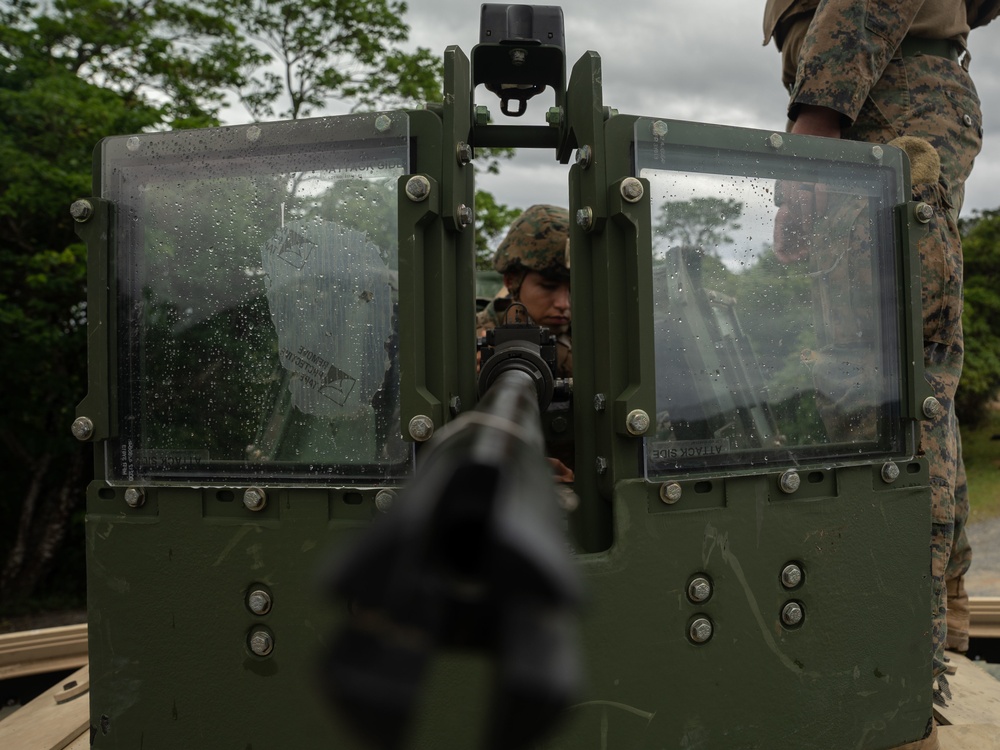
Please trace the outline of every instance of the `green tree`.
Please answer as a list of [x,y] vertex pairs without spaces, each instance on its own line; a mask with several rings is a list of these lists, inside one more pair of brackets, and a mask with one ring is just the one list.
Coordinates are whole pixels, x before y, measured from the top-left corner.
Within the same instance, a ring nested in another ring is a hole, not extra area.
[[522,213],[522,209],[508,206],[498,202],[492,193],[482,190],[477,190],[476,196],[476,267],[480,270],[493,270],[493,255],[497,246],[504,236],[511,223]]
[[742,202],[736,200],[710,197],[697,197],[689,200],[668,201],[663,203],[654,221],[654,241],[662,245],[696,248],[709,255],[720,257],[720,246],[733,244],[734,240],[730,233],[742,227],[738,222],[744,207]]
[[1000,385],[1000,280],[1000,209],[982,212],[961,223],[963,239],[965,300],[963,316],[965,347],[965,360],[962,378],[956,396],[956,407],[961,422],[971,426],[981,422],[986,412],[985,405],[995,398]]

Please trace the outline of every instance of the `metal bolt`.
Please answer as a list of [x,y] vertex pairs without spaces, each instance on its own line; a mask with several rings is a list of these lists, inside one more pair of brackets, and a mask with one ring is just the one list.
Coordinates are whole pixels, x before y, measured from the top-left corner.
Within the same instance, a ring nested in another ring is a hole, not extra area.
[[249,637],[249,646],[251,651],[258,656],[266,656],[272,652],[274,644],[270,633],[264,630],[254,630]]
[[243,502],[246,508],[255,512],[263,510],[266,506],[266,493],[262,489],[255,487],[251,487],[244,492]]
[[712,593],[711,583],[707,578],[699,576],[693,579],[688,585],[687,596],[692,603],[700,603],[709,599]]
[[475,109],[474,117],[476,125],[487,125],[491,120],[491,116],[487,107],[483,105],[477,105]]
[[713,631],[713,626],[710,620],[704,617],[699,617],[690,624],[689,631],[689,637],[695,643],[705,643],[712,637]]
[[802,570],[796,563],[790,563],[785,566],[781,572],[780,579],[783,586],[787,589],[792,589],[796,587],[801,583],[803,576]]
[[601,475],[607,474],[608,467],[608,463],[607,459],[601,456],[598,456],[595,461],[596,474]]
[[620,189],[621,194],[624,200],[631,203],[638,203],[642,198],[644,193],[644,189],[641,182],[637,179],[633,177],[628,177],[622,181]]
[[872,157],[878,161],[882,160],[884,153],[883,148],[878,145],[874,145],[871,150]]
[[784,605],[781,611],[781,620],[785,625],[790,627],[795,626],[801,623],[804,617],[804,612],[802,607],[798,602],[792,601]]
[[[141,142],[139,138],[135,136],[132,136],[127,139],[126,144],[126,148],[130,151],[136,151],[140,148]],[[250,129],[252,130],[255,129],[255,126]],[[257,128],[258,133],[259,135],[259,128]],[[249,137],[249,131],[248,133],[248,139]],[[249,139],[254,141],[255,139]]]
[[456,157],[459,165],[464,166],[470,163],[473,158],[473,149],[467,142],[459,142],[456,147]]
[[396,498],[396,493],[390,490],[383,489],[376,494],[375,501],[375,505],[377,510],[382,513],[388,513],[390,510]]
[[391,128],[392,122],[390,117],[386,114],[379,114],[375,119],[374,125],[376,130],[379,132],[385,132]]
[[783,145],[783,138],[779,133],[774,133],[769,136],[767,143],[773,148],[776,149],[780,149]]
[[256,142],[260,138],[261,134],[261,129],[255,125],[251,125],[246,132],[246,139],[250,142]]
[[588,169],[592,162],[593,156],[593,151],[591,146],[584,144],[577,149],[576,162],[582,169]]
[[512,65],[517,66],[523,65],[526,61],[527,54],[525,49],[521,48],[515,48],[510,51],[510,56]]
[[787,494],[791,494],[797,491],[801,483],[801,478],[797,471],[793,469],[788,469],[779,477],[779,488]]
[[629,433],[636,436],[642,435],[649,429],[650,423],[650,419],[648,415],[644,410],[638,409],[633,409],[627,416],[626,423],[626,427]]
[[427,440],[432,436],[434,429],[434,425],[431,419],[424,415],[416,415],[410,420],[408,428],[409,434],[415,441],[423,442]]
[[576,213],[576,221],[579,226],[586,231],[589,231],[593,228],[594,218],[593,210],[590,206],[579,209]]
[[463,228],[467,227],[473,224],[474,220],[474,214],[472,208],[464,204],[460,204],[456,210],[456,216],[459,226]]
[[681,485],[675,482],[666,482],[659,487],[659,494],[662,501],[667,504],[673,504],[679,501],[682,495],[682,489]]
[[563,118],[563,111],[561,107],[550,107],[546,113],[545,119],[548,124],[555,126],[561,125]]
[[127,505],[132,508],[138,508],[142,506],[145,500],[143,491],[139,488],[129,487],[124,494],[124,499]]
[[71,424],[71,431],[74,437],[81,441],[87,441],[94,435],[94,425],[91,419],[87,417],[79,417]]
[[456,416],[461,413],[462,409],[462,404],[460,396],[452,396],[449,402],[449,410],[452,416]]
[[87,199],[80,199],[72,203],[70,207],[70,212],[73,219],[78,223],[83,223],[90,219],[93,214],[93,205]]
[[593,403],[595,411],[602,412],[606,409],[606,405],[607,401],[606,396],[602,393],[598,393],[594,396]]
[[255,614],[261,616],[266,614],[271,610],[272,600],[269,592],[263,589],[254,589],[249,594],[247,598],[247,605],[250,611]]
[[915,207],[915,216],[920,223],[927,223],[934,217],[934,211],[933,207],[926,203],[922,202]]
[[932,396],[926,398],[923,402],[922,406],[923,414],[929,419],[935,419],[943,415],[945,410],[937,398]]
[[430,182],[424,175],[415,175],[408,180],[405,187],[405,191],[408,198],[416,203],[425,200],[428,196],[430,192]]
[[661,120],[655,120],[652,125],[652,132],[654,136],[660,137],[665,136],[668,132],[668,126],[666,122]]
[[604,121],[607,121],[613,117],[619,114],[618,110],[609,106],[604,106],[603,111],[603,117]]
[[893,462],[886,462],[881,469],[881,477],[885,483],[891,484],[899,478],[900,474],[900,470],[897,464]]

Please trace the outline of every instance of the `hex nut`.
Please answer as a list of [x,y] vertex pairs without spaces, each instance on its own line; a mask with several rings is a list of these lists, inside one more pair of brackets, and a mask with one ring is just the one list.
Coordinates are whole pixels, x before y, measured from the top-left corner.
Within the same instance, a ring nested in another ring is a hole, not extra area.
[[800,625],[804,618],[804,611],[802,606],[799,602],[791,601],[784,605],[781,612],[781,620],[784,625],[790,627],[794,627]]
[[391,128],[392,122],[390,117],[386,114],[379,114],[375,119],[374,125],[377,132],[385,132]]
[[396,497],[396,493],[390,490],[383,489],[378,491],[375,498],[375,508],[381,513],[388,513],[391,509]]
[[244,494],[243,501],[246,508],[252,511],[257,512],[263,510],[266,506],[267,501],[266,494],[262,488],[252,487],[246,490]]
[[406,195],[411,201],[420,202],[426,199],[430,193],[430,183],[427,177],[420,175],[413,175],[407,182],[405,188]]
[[90,440],[94,433],[94,425],[91,419],[87,417],[79,417],[71,424],[71,431],[73,435],[77,440],[82,441]]
[[268,591],[260,588],[255,588],[250,591],[247,598],[247,605],[249,610],[254,614],[260,616],[267,614],[271,610],[272,604],[272,600]]
[[775,149],[780,149],[783,145],[783,136],[777,133],[772,133],[768,138],[768,145]]
[[665,121],[661,120],[655,120],[652,125],[652,132],[654,136],[661,137],[667,135],[668,131],[668,125]]
[[624,200],[630,203],[636,203],[640,201],[644,194],[644,189],[642,184],[637,178],[631,177],[627,177],[622,182],[620,188],[620,192]]
[[557,126],[561,124],[563,120],[563,109],[560,107],[550,107],[546,113],[545,118],[546,122],[550,125]]
[[465,228],[473,224],[474,220],[474,213],[472,208],[464,204],[462,204],[457,207],[456,214],[457,221],[460,227]]
[[803,572],[800,566],[795,563],[788,563],[781,571],[780,579],[783,587],[787,589],[793,589],[800,585],[803,579]]
[[779,477],[779,487],[781,491],[787,494],[791,494],[797,491],[801,484],[801,478],[798,472],[793,469],[788,469]]
[[598,393],[594,395],[593,403],[595,411],[599,412],[603,412],[606,408],[607,400],[606,396],[602,393]]
[[594,216],[593,209],[588,206],[580,209],[576,212],[576,224],[586,231],[590,231],[593,227],[594,221]]
[[880,474],[885,483],[890,484],[896,481],[900,475],[900,470],[897,464],[893,462],[887,462],[883,464]]
[[922,408],[923,413],[927,419],[936,419],[943,415],[945,410],[938,399],[932,396],[927,398],[923,401]]
[[682,495],[682,488],[680,484],[675,482],[664,482],[659,489],[659,494],[662,501],[667,504],[673,504],[679,501]]
[[83,223],[89,220],[93,214],[93,206],[89,200],[81,199],[72,203],[70,207],[70,212],[73,219],[78,223]]
[[871,150],[872,157],[877,161],[880,161],[884,155],[884,151],[882,147],[878,145],[874,145]]
[[272,635],[266,630],[257,629],[252,631],[248,639],[249,648],[255,654],[262,657],[268,655],[273,651],[274,643]]
[[416,415],[410,420],[408,428],[409,434],[413,440],[420,442],[426,441],[433,435],[434,427],[432,420],[425,415]]
[[145,503],[144,492],[139,488],[131,487],[126,489],[124,495],[124,499],[127,505],[132,508],[139,508]]
[[934,217],[934,208],[925,202],[920,202],[915,208],[915,216],[920,223],[928,223]]
[[689,627],[689,636],[692,642],[699,644],[705,643],[712,638],[714,629],[711,621],[706,617],[701,616],[692,621]]
[[459,165],[464,167],[472,161],[473,157],[473,149],[469,144],[463,141],[458,143],[456,147],[456,158]]
[[592,163],[593,153],[591,146],[584,144],[578,148],[576,156],[576,163],[583,169],[588,169]]
[[608,462],[606,458],[601,456],[598,456],[595,461],[595,469],[597,474],[602,475],[606,474],[608,469]]
[[641,436],[649,429],[650,423],[650,419],[647,413],[641,409],[634,409],[628,415],[626,419],[626,428],[630,434],[637,436]]
[[688,599],[693,603],[702,603],[708,600],[712,594],[712,587],[710,582],[705,576],[697,576],[691,580],[688,586],[687,593]]

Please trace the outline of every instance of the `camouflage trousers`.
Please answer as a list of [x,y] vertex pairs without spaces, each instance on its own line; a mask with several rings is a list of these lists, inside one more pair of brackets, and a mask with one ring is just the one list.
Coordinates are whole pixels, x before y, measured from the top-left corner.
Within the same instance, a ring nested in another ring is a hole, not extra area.
[[[965,529],[969,505],[954,398],[962,370],[964,351],[962,324],[962,249],[956,220],[964,195],[964,185],[982,145],[982,123],[979,99],[966,66],[938,56],[919,55],[892,60],[871,92],[855,124],[843,134],[848,139],[884,144],[904,134],[925,139],[934,147],[941,159],[941,175],[936,183],[913,184],[913,199],[930,204],[935,209],[926,234],[920,239],[925,377],[944,410],[936,417],[921,424],[921,449],[929,461],[932,502],[930,553],[933,588],[932,614],[933,666],[935,679],[945,672],[944,647],[967,647],[968,603],[962,579],[972,560]],[[949,639],[949,623],[954,631]]]

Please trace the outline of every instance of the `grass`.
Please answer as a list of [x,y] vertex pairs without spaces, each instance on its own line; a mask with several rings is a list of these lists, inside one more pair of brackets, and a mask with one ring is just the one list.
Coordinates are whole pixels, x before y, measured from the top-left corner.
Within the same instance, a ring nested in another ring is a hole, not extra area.
[[970,515],[970,523],[1000,516],[1000,410],[991,409],[981,425],[974,428],[962,426],[963,453],[968,480],[971,510]]

